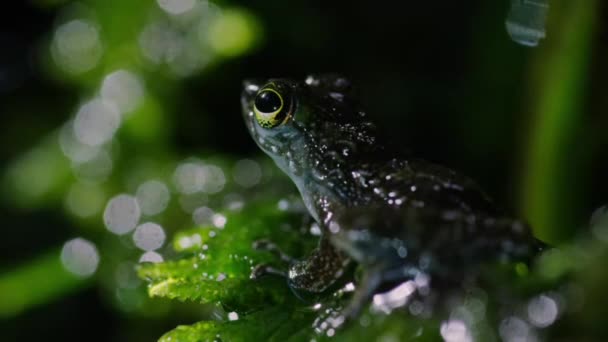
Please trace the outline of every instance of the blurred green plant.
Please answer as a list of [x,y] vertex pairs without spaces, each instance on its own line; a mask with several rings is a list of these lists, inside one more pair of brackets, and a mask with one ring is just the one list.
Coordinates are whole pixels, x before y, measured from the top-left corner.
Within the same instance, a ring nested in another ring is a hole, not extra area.
[[302,212],[280,209],[275,202],[250,204],[238,213],[226,213],[227,222],[223,228],[203,227],[185,230],[175,235],[173,246],[181,255],[177,260],[156,264],[139,265],[138,275],[149,282],[148,292],[151,297],[161,297],[217,305],[216,318],[199,322],[189,326],[180,326],[161,337],[160,341],[198,341],[215,340],[238,341],[306,341],[330,337],[334,340],[345,341],[365,337],[371,340],[384,337],[400,339],[407,336],[416,336],[419,341],[438,340],[438,329],[433,329],[432,320],[422,323],[416,319],[403,317],[400,313],[392,316],[378,315],[365,315],[365,326],[353,325],[344,331],[337,332],[331,327],[323,326],[323,317],[340,309],[345,291],[339,290],[333,294],[300,300],[288,288],[285,279],[278,277],[266,277],[257,281],[250,280],[249,275],[255,265],[263,263],[275,264],[277,268],[281,267],[274,256],[266,252],[253,251],[252,242],[263,238],[280,242],[287,252],[293,255],[303,255],[314,247],[317,238],[304,229]]
[[84,279],[71,273],[66,270],[59,257],[60,252],[53,250],[21,266],[10,272],[0,275],[0,318],[6,318],[15,316],[34,306],[42,304],[55,299],[85,286],[91,280]]
[[[121,117],[114,137],[91,150],[73,140],[74,118],[12,163],[3,176],[3,198],[15,206],[29,211],[44,208],[60,209],[76,223],[77,233],[95,242],[102,260],[95,276],[87,278],[68,272],[57,248],[0,274],[0,317],[9,318],[87,286],[99,284],[107,298],[120,311],[135,312],[143,316],[168,316],[172,302],[159,301],[157,297],[197,303],[191,316],[203,320],[190,326],[181,326],[167,333],[161,340],[181,341],[222,340],[353,340],[439,340],[443,324],[434,318],[423,319],[397,312],[390,315],[365,313],[357,323],[337,332],[320,327],[325,310],[338,310],[349,293],[338,291],[310,302],[300,301],[280,278],[267,278],[255,283],[248,278],[252,264],[275,261],[271,255],[251,250],[251,242],[259,238],[272,238],[293,255],[303,255],[314,246],[315,237],[301,230],[302,214],[278,209],[276,202],[293,190],[266,162],[259,163],[263,171],[260,186],[246,187],[228,181],[222,192],[207,196],[180,192],[173,178],[177,166],[190,163],[218,166],[228,175],[238,161],[230,157],[196,153],[204,159],[181,162],[169,141],[174,108],[180,100],[179,89],[181,79],[206,72],[227,59],[239,57],[261,46],[264,31],[256,16],[246,10],[203,1],[193,11],[149,1],[91,0],[69,4],[57,20],[55,30],[48,36],[48,52],[43,59],[47,72],[59,82],[78,88],[84,99],[73,111],[76,115],[87,103],[100,98],[115,104]],[[556,242],[570,235],[573,223],[563,219],[573,207],[576,183],[569,167],[577,163],[577,152],[567,149],[580,134],[580,111],[597,1],[570,4],[566,1],[551,2],[548,39],[541,44],[534,70],[539,70],[531,87],[534,92],[536,121],[530,132],[529,152],[522,190],[524,210],[541,238]],[[590,327],[578,336],[602,336],[604,329],[597,317],[603,317],[602,299],[606,275],[601,263],[606,254],[605,242],[584,240],[544,255],[534,271],[519,267],[516,277],[510,269],[503,283],[489,285],[488,293],[510,287],[527,289],[521,292],[531,296],[547,289],[558,289],[569,304],[577,301],[576,294],[584,293],[591,298],[584,310],[569,307],[554,332],[567,325]],[[111,196],[121,193],[135,194],[142,183],[153,179],[169,185],[173,198],[164,213],[144,216],[146,220],[160,222],[172,238],[174,247],[161,250],[168,262],[138,266],[138,275],[147,281],[150,300],[143,295],[144,286],[132,272],[143,252],[135,247],[131,234],[115,236],[104,230],[100,215]],[[223,224],[192,227],[192,206],[203,205],[223,209],[244,200],[244,206],[223,211]],[[63,0],[36,0],[42,6],[55,6]],[[487,316],[496,316],[500,307],[488,304]],[[486,327],[473,331],[484,337]],[[576,338],[577,327],[566,330]],[[237,200],[229,202],[229,195],[236,195]],[[104,158],[89,158],[89,152]]]
[[[172,198],[162,213],[142,214],[140,219],[161,223],[168,235],[175,229],[192,223],[192,212],[197,204],[218,208],[225,206],[231,193],[237,200],[251,190],[251,185],[241,186],[231,181],[216,196],[182,193],[176,187],[173,173],[180,164],[180,157],[168,140],[173,122],[172,112],[180,100],[178,91],[181,79],[207,72],[219,64],[248,53],[259,47],[263,39],[263,31],[257,17],[245,9],[208,1],[157,1],[87,0],[83,1],[41,0],[35,3],[41,7],[61,7],[53,28],[47,37],[39,57],[44,70],[57,83],[76,88],[81,96],[80,101],[74,104],[73,114],[65,124],[41,139],[9,165],[1,176],[2,200],[10,206],[28,212],[49,208],[61,212],[74,223],[74,235],[81,236],[94,243],[101,261],[94,275],[76,276],[68,271],[60,256],[61,248],[34,258],[13,269],[5,269],[0,275],[0,314],[7,318],[16,316],[32,308],[91,285],[101,285],[110,302],[122,311],[137,311],[144,316],[164,311],[150,308],[132,268],[143,252],[134,245],[131,234],[116,236],[109,235],[102,219],[104,208],[114,195],[124,193],[134,194],[147,181],[158,180]],[[230,177],[238,160],[224,155],[200,153],[205,163],[220,168],[221,177]],[[264,171],[260,183],[269,182],[272,173]],[[187,162],[204,163],[199,159],[189,158]],[[256,168],[268,167],[251,160]],[[53,279],[43,283],[39,279]]]
[[580,224],[576,218],[584,201],[583,189],[585,164],[589,162],[589,157],[585,151],[590,150],[584,132],[583,103],[588,72],[591,59],[593,35],[596,22],[598,3],[593,0],[575,4],[569,1],[550,1],[549,20],[549,35],[536,54],[536,60],[533,67],[531,87],[533,120],[530,128],[521,195],[524,217],[528,218],[538,237],[548,242],[558,243],[572,237]]

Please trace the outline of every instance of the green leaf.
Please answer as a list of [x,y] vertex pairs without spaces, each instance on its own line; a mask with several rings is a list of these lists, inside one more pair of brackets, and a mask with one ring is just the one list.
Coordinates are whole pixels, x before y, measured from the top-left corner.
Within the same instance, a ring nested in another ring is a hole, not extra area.
[[560,242],[573,235],[579,223],[574,213],[585,211],[580,206],[586,196],[582,193],[584,178],[581,166],[588,162],[588,156],[580,152],[591,148],[586,145],[583,109],[583,99],[586,94],[585,86],[588,76],[587,70],[591,59],[593,36],[596,24],[598,1],[586,1],[580,4],[562,0],[551,3],[549,26],[550,33],[542,49],[538,50],[535,68],[536,78],[533,86],[536,97],[532,106],[535,114],[530,133],[525,172],[521,190],[524,216],[528,218],[538,237],[552,243]]
[[60,249],[53,250],[25,263],[10,271],[0,274],[0,318],[6,318],[15,316],[27,310],[50,301],[74,290],[88,286],[90,282],[87,279],[76,276],[68,272],[63,265],[60,258]]
[[[149,296],[194,301],[205,303],[220,303],[226,307],[251,309],[269,303],[283,303],[292,298],[284,280],[271,278],[253,282],[249,277],[252,268],[257,264],[275,262],[275,258],[268,253],[253,250],[251,246],[253,241],[264,238],[280,242],[283,248],[294,255],[301,255],[303,246],[312,249],[315,242],[313,236],[303,236],[299,231],[302,215],[279,210],[274,203],[246,208],[240,212],[214,217],[221,222],[226,221],[222,228],[214,227],[200,227],[183,231],[175,236],[174,243],[175,250],[183,253],[182,259],[158,264],[147,264],[140,267],[138,271],[140,277],[149,281]],[[287,266],[278,264],[279,269]],[[278,286],[277,282],[283,283]]]
[[306,302],[299,299],[290,291],[284,279],[277,277],[267,277],[256,282],[248,278],[252,267],[260,263],[269,263],[285,269],[287,265],[281,264],[276,257],[266,252],[256,251],[251,247],[253,241],[262,238],[277,242],[289,255],[302,256],[314,248],[317,238],[306,233],[302,213],[280,210],[275,203],[264,203],[245,207],[241,212],[228,212],[223,216],[216,216],[214,221],[221,227],[198,227],[181,231],[174,237],[173,246],[180,255],[177,260],[156,264],[144,264],[138,268],[139,276],[149,282],[148,292],[151,297],[162,297],[184,301],[216,304],[220,307],[212,319],[201,321],[189,326],[180,326],[161,337],[161,341],[298,341],[322,340],[326,339],[346,341],[363,337],[369,340],[389,340],[393,337],[411,337],[421,341],[438,341],[437,323],[433,320],[423,320],[400,313],[395,315],[365,314],[360,321],[348,322],[346,328],[339,331],[323,324],[326,318],[340,310],[344,305],[343,297],[344,293],[340,291]]
[[214,340],[229,341],[284,341],[293,340],[296,331],[308,325],[303,324],[311,321],[311,313],[291,311],[283,307],[272,307],[267,309],[261,310],[233,321],[204,321],[188,326],[180,326],[160,338],[160,341],[210,341]]

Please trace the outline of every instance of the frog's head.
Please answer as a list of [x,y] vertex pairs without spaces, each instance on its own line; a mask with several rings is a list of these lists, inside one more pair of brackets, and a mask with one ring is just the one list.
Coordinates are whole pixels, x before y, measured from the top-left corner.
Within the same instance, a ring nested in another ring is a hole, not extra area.
[[348,166],[358,164],[381,149],[376,136],[374,127],[367,119],[366,114],[360,111],[353,95],[351,84],[345,78],[333,75],[309,76],[303,81],[285,79],[253,80],[245,81],[242,96],[242,104],[244,119],[251,135],[262,150],[273,158],[279,167],[290,176],[302,191],[303,182],[308,186],[316,184],[331,187],[332,175],[337,177],[347,172]]

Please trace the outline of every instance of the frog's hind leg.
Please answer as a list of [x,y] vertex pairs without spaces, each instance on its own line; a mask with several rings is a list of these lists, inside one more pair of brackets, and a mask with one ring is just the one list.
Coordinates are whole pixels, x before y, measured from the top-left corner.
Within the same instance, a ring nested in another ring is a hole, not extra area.
[[380,290],[383,285],[390,284],[402,283],[412,279],[412,276],[406,272],[409,268],[402,265],[389,267],[383,264],[379,263],[366,266],[363,276],[356,286],[356,289],[347,307],[343,310],[342,315],[347,319],[354,319],[358,317],[364,307],[368,305],[373,297]]
[[357,284],[356,289],[347,307],[342,312],[343,316],[348,319],[352,319],[358,317],[363,307],[369,303],[369,301],[383,282],[382,275],[383,269],[379,267],[366,270],[360,282]]

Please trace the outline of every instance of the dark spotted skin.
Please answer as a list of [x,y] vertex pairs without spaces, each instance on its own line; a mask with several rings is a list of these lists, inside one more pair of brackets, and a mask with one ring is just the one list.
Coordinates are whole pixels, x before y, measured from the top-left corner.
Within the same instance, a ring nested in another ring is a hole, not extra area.
[[[528,261],[542,248],[542,244],[533,238],[527,225],[502,213],[475,182],[447,168],[420,160],[406,157],[389,147],[367,115],[358,108],[349,81],[337,76],[310,76],[303,82],[281,79],[273,79],[262,82],[247,81],[242,97],[243,114],[248,129],[256,142],[296,184],[310,213],[322,229],[321,244],[308,258],[291,264],[288,274],[290,287],[317,293],[325,290],[339,278],[350,260],[356,260],[366,271],[351,305],[351,312],[355,312],[383,282],[406,280],[417,272],[429,274],[433,282],[462,279],[482,263],[501,261]],[[290,119],[282,125],[269,129],[260,126],[252,113],[255,94],[268,82],[279,85],[288,92],[293,105]]]

